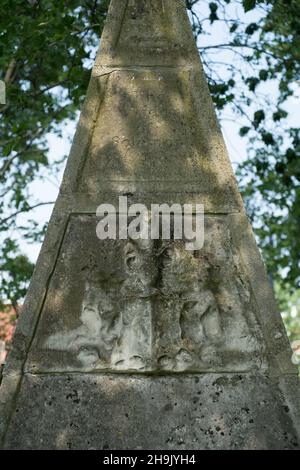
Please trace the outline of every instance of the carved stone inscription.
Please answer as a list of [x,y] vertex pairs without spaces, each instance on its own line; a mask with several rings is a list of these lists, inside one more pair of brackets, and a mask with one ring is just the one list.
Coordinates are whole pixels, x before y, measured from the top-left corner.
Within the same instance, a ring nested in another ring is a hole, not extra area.
[[[38,329],[37,339],[30,356],[29,367],[44,369],[50,368],[52,354],[56,355],[61,369],[127,371],[134,370],[142,372],[161,371],[243,370],[262,366],[261,360],[263,356],[260,329],[257,323],[250,289],[243,273],[238,254],[232,243],[225,217],[205,217],[205,244],[202,250],[194,252],[186,251],[184,241],[146,240],[135,241],[129,240],[98,240],[95,233],[96,219],[91,215],[72,216],[61,250],[61,254],[52,278]],[[66,279],[72,280],[65,286]]]

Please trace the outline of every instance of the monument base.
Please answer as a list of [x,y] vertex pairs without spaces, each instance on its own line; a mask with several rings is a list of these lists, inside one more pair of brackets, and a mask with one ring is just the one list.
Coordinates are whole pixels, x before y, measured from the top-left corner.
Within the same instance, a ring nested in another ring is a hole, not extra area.
[[[10,449],[213,449],[294,449],[298,447],[296,434],[291,417],[295,412],[293,404],[284,400],[284,386],[299,393],[295,378],[288,376],[280,381],[265,375],[249,373],[206,374],[189,375],[181,374],[157,376],[110,374],[53,374],[25,374],[12,419],[6,434],[4,447]],[[295,404],[299,397],[294,396]]]

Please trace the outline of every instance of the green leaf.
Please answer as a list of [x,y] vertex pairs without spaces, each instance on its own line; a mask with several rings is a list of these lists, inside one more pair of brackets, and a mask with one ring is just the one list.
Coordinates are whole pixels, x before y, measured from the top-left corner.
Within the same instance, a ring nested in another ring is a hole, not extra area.
[[260,80],[265,81],[267,80],[269,73],[269,71],[264,69],[261,69],[259,72],[259,76]]
[[278,109],[277,111],[273,113],[273,118],[274,122],[280,121],[281,119],[286,118],[288,114],[285,110],[281,109]]
[[247,12],[255,8],[256,4],[256,0],[243,0],[242,4],[243,2],[244,11]]
[[253,35],[259,28],[259,27],[257,23],[251,23],[246,27],[245,32],[248,35]]
[[250,127],[245,126],[241,128],[239,132],[240,136],[242,137],[247,135],[251,129]]
[[209,7],[212,13],[215,13],[217,11],[218,7],[218,5],[216,3],[212,2],[210,4],[209,2]]
[[257,128],[262,122],[265,118],[265,114],[264,110],[259,110],[255,112],[254,115],[253,123],[255,128]]
[[267,145],[274,145],[275,141],[272,133],[268,132],[263,132],[262,134],[262,138],[263,142]]
[[219,19],[217,14],[218,6],[216,3],[212,2],[210,4],[209,2],[210,13],[209,17],[210,21],[210,23],[212,23],[217,20]]
[[253,92],[255,91],[255,89],[259,83],[260,80],[256,77],[248,77],[246,80],[246,82],[248,85],[249,90]]
[[230,28],[230,32],[232,33],[236,31],[238,27],[238,23],[234,22],[231,26]]

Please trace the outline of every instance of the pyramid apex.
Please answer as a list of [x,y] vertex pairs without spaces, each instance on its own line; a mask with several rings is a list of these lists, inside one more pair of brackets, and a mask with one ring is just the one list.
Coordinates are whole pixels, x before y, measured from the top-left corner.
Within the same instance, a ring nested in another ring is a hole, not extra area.
[[112,0],[110,6],[101,41],[100,50],[95,65],[107,66],[111,65],[120,66],[140,65],[145,66],[172,66],[199,61],[197,49],[193,39],[184,0]]

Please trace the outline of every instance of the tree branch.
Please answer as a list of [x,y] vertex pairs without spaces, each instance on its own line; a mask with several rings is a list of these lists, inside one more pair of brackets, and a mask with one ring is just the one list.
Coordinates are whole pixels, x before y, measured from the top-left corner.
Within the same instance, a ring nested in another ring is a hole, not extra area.
[[32,210],[41,206],[50,205],[52,205],[56,202],[54,201],[51,201],[47,202],[41,202],[29,207],[25,209],[21,209],[21,210],[15,212],[4,219],[0,220],[1,225],[2,224],[5,223],[11,219],[22,213],[26,213],[31,211]]

